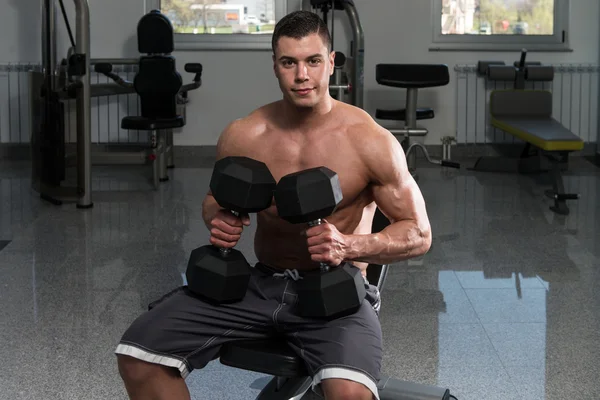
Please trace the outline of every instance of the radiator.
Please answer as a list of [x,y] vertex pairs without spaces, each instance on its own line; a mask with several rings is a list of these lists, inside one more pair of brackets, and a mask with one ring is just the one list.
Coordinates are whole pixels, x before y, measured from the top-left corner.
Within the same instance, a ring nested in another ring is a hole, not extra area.
[[[30,93],[28,71],[41,71],[41,64],[0,64],[0,143],[29,143],[31,134],[30,129]],[[136,116],[140,114],[139,97],[135,94],[96,97],[91,100],[92,114],[92,143],[98,144],[137,143],[148,143],[148,133],[144,131],[130,131],[120,128],[121,119],[126,116]],[[76,143],[76,104],[75,100],[64,101],[65,109],[65,140],[69,143]],[[129,81],[133,80],[137,66],[113,66],[113,71]],[[111,79],[101,74],[92,72],[90,76],[91,83],[112,83]]]
[[[555,70],[554,80],[550,82],[527,82],[526,89],[547,90],[551,91],[553,95],[553,117],[587,143],[594,143],[599,141],[600,137],[598,130],[599,108],[599,77],[600,69],[599,65],[583,64],[551,64]],[[483,77],[478,76],[476,71],[477,65],[456,65],[454,69],[456,73],[456,142],[461,144],[514,143],[520,140],[491,126],[489,119],[489,99],[491,91],[498,89],[509,89],[513,87],[512,82],[500,82],[488,81]]]

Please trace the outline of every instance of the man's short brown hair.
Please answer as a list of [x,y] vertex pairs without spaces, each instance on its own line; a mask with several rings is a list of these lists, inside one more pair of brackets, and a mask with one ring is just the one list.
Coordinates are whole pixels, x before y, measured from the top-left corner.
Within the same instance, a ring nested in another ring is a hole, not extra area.
[[284,36],[296,39],[300,39],[315,33],[319,35],[330,53],[332,47],[330,34],[326,24],[320,16],[315,13],[308,11],[295,11],[285,16],[279,21],[275,27],[272,39],[272,49],[274,54],[280,37]]

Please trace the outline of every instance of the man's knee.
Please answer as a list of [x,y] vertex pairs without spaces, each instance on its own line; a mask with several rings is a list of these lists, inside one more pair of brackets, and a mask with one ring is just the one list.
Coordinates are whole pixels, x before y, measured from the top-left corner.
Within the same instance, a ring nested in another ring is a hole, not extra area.
[[360,383],[343,379],[326,379],[321,382],[324,395],[326,400],[370,400],[374,399],[373,392],[364,385]]
[[142,384],[150,380],[155,378],[159,375],[173,377],[180,377],[179,373],[176,369],[143,361],[136,358],[124,355],[117,355],[118,368],[120,375],[125,382],[133,384]]

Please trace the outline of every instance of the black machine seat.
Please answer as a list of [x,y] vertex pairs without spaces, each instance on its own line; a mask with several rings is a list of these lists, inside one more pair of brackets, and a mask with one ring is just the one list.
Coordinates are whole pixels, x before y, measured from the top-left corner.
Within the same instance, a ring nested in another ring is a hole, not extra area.
[[224,345],[220,352],[220,362],[225,365],[229,366],[282,377],[308,376],[309,374],[302,359],[298,357],[287,343],[284,338],[277,338],[266,340],[248,340],[231,342]]
[[157,119],[134,116],[123,117],[121,124],[122,129],[133,130],[145,130],[152,131],[168,129],[173,129],[182,127],[186,124],[183,116],[177,116],[173,118],[167,118]]
[[448,66],[443,64],[376,64],[376,80],[378,84],[394,87],[405,88],[425,88],[443,86],[449,84],[449,73]]
[[[406,109],[390,110],[376,109],[376,119],[406,121]],[[417,108],[417,120],[433,119],[435,116],[434,110],[430,108]]]

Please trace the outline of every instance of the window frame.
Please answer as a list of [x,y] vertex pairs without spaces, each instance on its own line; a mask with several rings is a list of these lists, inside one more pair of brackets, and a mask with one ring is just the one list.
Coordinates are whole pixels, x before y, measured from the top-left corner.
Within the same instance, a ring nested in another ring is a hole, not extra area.
[[519,51],[524,48],[530,51],[572,51],[569,42],[570,0],[555,0],[554,25],[555,31],[553,35],[469,35],[442,35],[441,30],[442,0],[431,0],[432,10],[433,37],[429,51],[459,50],[472,51]]
[[[186,50],[238,51],[271,51],[271,46],[272,34],[211,34],[207,35],[201,34],[196,35],[192,34],[174,33],[175,51]],[[275,21],[277,22],[287,14],[288,0],[273,0],[275,11]],[[161,0],[145,0],[145,6],[146,12],[156,9],[161,10]]]

